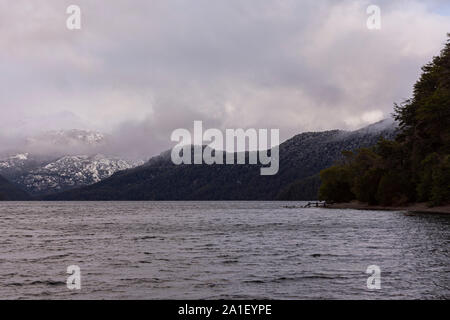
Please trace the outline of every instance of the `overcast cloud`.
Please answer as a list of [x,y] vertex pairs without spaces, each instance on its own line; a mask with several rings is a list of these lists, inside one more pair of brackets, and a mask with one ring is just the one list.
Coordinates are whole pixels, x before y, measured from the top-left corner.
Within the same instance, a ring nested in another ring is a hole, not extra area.
[[[152,156],[171,146],[170,133],[177,128],[192,128],[194,120],[203,120],[205,127],[230,128],[279,128],[282,140],[303,131],[333,129],[354,129],[389,116],[394,102],[400,102],[410,96],[412,86],[420,73],[420,67],[440,52],[450,28],[450,7],[446,1],[376,1],[381,8],[382,30],[368,30],[366,9],[371,1],[231,0],[154,0],[150,1],[88,0],[54,1],[0,0],[0,141],[5,147],[18,136],[42,130],[75,128],[100,130],[112,134],[121,152]],[[82,11],[82,30],[71,31],[66,28],[66,7],[71,4],[78,4]]]

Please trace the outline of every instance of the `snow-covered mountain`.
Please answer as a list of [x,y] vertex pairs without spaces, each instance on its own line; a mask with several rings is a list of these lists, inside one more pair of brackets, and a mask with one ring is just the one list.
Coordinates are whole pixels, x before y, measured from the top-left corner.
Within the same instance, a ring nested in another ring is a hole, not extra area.
[[74,156],[65,156],[40,167],[36,168],[14,178],[13,181],[25,189],[32,194],[42,194],[66,190],[71,188],[93,184],[111,176],[115,172],[132,168],[144,162],[131,162],[120,159],[97,154],[93,156],[82,155]]
[[19,175],[25,172],[33,169],[46,162],[47,159],[44,157],[32,155],[26,151],[22,153],[14,153],[10,155],[3,155],[0,159],[0,173],[4,176],[9,178],[14,176]]
[[0,174],[21,187],[32,195],[48,194],[95,183],[109,177],[118,171],[129,169],[141,165],[145,161],[137,160],[126,160],[118,157],[97,153],[106,143],[106,136],[99,132],[80,130],[58,131],[45,132],[27,139],[27,143],[23,148],[25,152],[11,153],[7,155],[0,156]]
[[24,167],[28,161],[29,153],[27,153],[19,154],[21,153],[14,155],[0,160],[0,170],[7,169],[11,168]]

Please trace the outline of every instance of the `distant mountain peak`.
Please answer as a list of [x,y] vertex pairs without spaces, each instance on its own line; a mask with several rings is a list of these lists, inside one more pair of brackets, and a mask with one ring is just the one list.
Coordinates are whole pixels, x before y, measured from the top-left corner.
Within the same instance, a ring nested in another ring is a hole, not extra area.
[[64,156],[48,163],[26,171],[19,175],[14,177],[14,181],[25,188],[32,194],[45,194],[65,190],[71,188],[93,184],[109,177],[118,171],[127,170],[144,163],[142,162],[130,162],[118,158],[105,156],[100,154],[94,155],[70,155]]
[[170,149],[151,159],[144,165],[134,169],[121,172],[90,186],[64,192],[46,197],[50,200],[273,200],[279,197],[291,197],[290,184],[300,181],[299,192],[295,192],[295,197],[312,200],[317,196],[318,183],[315,177],[323,169],[333,164],[336,160],[341,159],[343,150],[354,150],[375,145],[381,135],[388,139],[395,137],[395,126],[390,127],[388,121],[354,131],[333,130],[318,132],[308,132],[300,134],[280,144],[280,169],[278,174],[270,177],[259,175],[259,165],[174,165],[170,158]]

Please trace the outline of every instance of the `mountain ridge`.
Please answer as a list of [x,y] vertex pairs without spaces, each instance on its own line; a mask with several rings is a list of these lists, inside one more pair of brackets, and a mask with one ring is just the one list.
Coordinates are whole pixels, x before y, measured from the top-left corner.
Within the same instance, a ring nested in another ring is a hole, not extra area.
[[176,166],[170,160],[168,150],[162,153],[141,166],[128,170],[117,172],[110,177],[95,184],[81,188],[74,189],[44,197],[45,200],[275,200],[279,198],[280,192],[294,182],[309,178],[317,174],[323,169],[328,167],[340,158],[342,150],[352,150],[373,145],[378,141],[380,137],[391,138],[396,135],[396,127],[393,121],[384,120],[355,131],[332,130],[320,132],[308,132],[299,134],[280,144],[280,169],[278,174],[274,176],[259,176],[260,165],[182,165]]
[[114,172],[131,168],[140,165],[143,161],[126,160],[119,157],[98,153],[107,143],[107,136],[96,131],[72,129],[70,130],[59,130],[45,131],[34,136],[26,138],[26,143],[22,146],[3,154],[0,158],[0,174],[29,193],[33,196],[40,196],[92,184],[111,176]]

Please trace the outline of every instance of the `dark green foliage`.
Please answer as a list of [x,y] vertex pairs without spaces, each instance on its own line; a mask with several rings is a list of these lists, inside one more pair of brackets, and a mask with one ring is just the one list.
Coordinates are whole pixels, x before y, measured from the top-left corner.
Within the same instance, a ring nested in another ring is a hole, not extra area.
[[386,206],[395,205],[403,205],[409,202],[408,191],[410,182],[407,175],[401,171],[395,171],[391,170],[384,173],[380,180],[378,184],[378,189],[376,193],[376,199],[378,204]]
[[[335,188],[339,183],[346,184],[350,183],[355,199],[373,204],[390,205],[397,205],[409,202],[422,201],[435,205],[450,203],[450,162],[450,39],[439,56],[434,58],[432,62],[424,66],[422,75],[414,87],[413,97],[399,105],[395,105],[395,119],[399,122],[400,132],[395,141],[381,139],[374,148],[360,150],[355,154],[347,152],[345,161],[332,168],[336,172],[341,169],[349,174],[337,176],[343,181],[336,181],[336,176],[322,175],[322,188],[326,190]],[[342,199],[342,194],[326,194],[326,200],[338,201]]]
[[347,202],[351,200],[355,197],[351,190],[352,180],[352,176],[349,168],[345,166],[334,166],[321,171],[320,176],[325,183],[322,184],[319,190],[319,199],[329,201],[331,200],[337,202]]
[[449,201],[450,197],[450,157],[448,154],[440,163],[433,168],[432,177],[432,186],[431,190],[430,201],[432,205],[438,205]]
[[421,165],[422,169],[419,175],[420,177],[420,181],[417,186],[417,197],[418,201],[426,201],[432,197],[433,179],[433,174],[434,170],[439,163],[439,155],[436,153],[431,153],[423,160]]
[[370,168],[360,176],[355,177],[354,182],[353,180],[352,190],[355,195],[356,199],[362,202],[366,202],[370,204],[376,204],[377,200],[376,196],[378,184],[379,184],[382,177],[383,170],[377,168]]
[[318,199],[318,192],[320,187],[321,181],[319,175],[316,175],[303,179],[298,180],[284,188],[277,196],[277,200],[286,200],[305,201],[314,200]]

